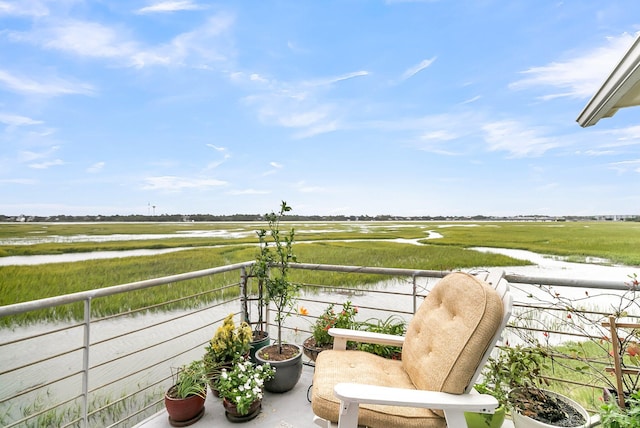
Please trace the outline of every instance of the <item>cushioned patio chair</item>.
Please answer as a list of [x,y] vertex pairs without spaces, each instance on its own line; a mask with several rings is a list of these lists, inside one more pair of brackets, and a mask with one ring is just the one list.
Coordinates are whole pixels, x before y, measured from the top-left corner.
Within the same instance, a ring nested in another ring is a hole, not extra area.
[[[337,422],[339,428],[355,428],[360,425],[373,428],[410,427],[446,427],[455,428],[466,427],[464,411],[493,413],[499,404],[493,396],[475,393],[473,386],[490,354],[498,341],[511,313],[512,300],[503,272],[498,270],[483,275],[484,280],[466,273],[458,272],[449,274],[437,282],[422,303],[409,323],[405,337],[341,329],[331,329],[330,333],[334,338],[334,349],[321,352],[316,361],[312,392],[312,406],[315,424],[322,427],[332,427]],[[355,341],[402,346],[402,360],[389,360],[364,351],[346,350],[346,341]]]

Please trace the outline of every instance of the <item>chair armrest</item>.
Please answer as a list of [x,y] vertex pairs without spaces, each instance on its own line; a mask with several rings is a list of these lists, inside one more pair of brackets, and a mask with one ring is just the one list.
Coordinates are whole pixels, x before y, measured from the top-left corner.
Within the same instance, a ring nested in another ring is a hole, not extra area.
[[466,426],[464,412],[494,413],[499,403],[494,397],[486,394],[464,394],[460,395],[434,391],[415,390],[351,383],[338,383],[334,388],[334,394],[341,400],[338,424],[338,428],[356,428],[358,424],[359,405],[363,403],[439,409],[443,410],[448,427],[461,427]]
[[404,340],[404,336],[400,336],[387,334],[363,331],[338,328],[330,328],[328,332],[334,339],[333,350],[345,350],[347,341],[351,341],[396,346],[402,347]]
[[341,401],[375,404],[426,408],[448,410],[460,410],[481,413],[493,413],[499,404],[496,398],[487,394],[452,394],[443,392],[407,389],[352,383],[338,383],[334,388],[334,393]]

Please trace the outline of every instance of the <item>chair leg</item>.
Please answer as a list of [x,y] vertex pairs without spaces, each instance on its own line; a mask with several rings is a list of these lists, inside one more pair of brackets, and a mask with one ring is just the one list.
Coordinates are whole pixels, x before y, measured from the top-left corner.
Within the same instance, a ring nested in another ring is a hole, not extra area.
[[445,418],[447,423],[447,427],[455,428],[456,427],[465,427],[467,426],[463,411],[453,411],[445,411]]
[[357,428],[358,422],[359,403],[355,402],[347,402],[341,401],[341,404],[338,424],[338,428]]

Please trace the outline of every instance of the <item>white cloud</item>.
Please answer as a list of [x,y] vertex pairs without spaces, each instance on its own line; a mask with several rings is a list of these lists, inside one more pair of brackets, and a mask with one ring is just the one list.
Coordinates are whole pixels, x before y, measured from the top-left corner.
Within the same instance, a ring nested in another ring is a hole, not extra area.
[[97,162],[89,167],[86,171],[89,173],[97,173],[103,170],[104,166],[106,165],[105,162]]
[[49,10],[43,2],[35,0],[21,0],[12,2],[6,1],[0,1],[0,16],[4,15],[15,16],[22,16],[41,17],[49,15]]
[[24,151],[20,152],[20,160],[24,162],[29,162],[40,159],[44,159],[50,157],[54,153],[58,151],[60,147],[58,146],[53,146],[45,150],[40,152],[28,151]]
[[38,38],[35,42],[46,48],[69,52],[84,57],[113,58],[128,57],[138,50],[136,44],[126,38],[126,31],[121,28],[112,28],[99,23],[76,20],[66,20],[41,32],[34,36]]
[[12,179],[0,179],[0,184],[11,184],[30,185],[37,184],[37,181],[33,179],[18,178],[14,178]]
[[0,113],[0,122],[10,126],[22,126],[35,125],[42,124],[42,121],[35,120],[28,117],[17,115],[8,114]]
[[405,80],[410,78],[414,76],[414,75],[427,68],[436,60],[436,56],[432,58],[423,60],[418,64],[412,67],[411,67],[404,72],[402,76],[402,80]]
[[63,165],[64,163],[65,162],[60,159],[56,159],[54,160],[41,162],[39,163],[34,163],[27,165],[31,168],[36,169],[47,169],[50,167],[54,166]]
[[140,14],[155,13],[162,13],[179,11],[192,10],[201,10],[207,8],[203,5],[201,5],[189,0],[185,0],[181,1],[167,1],[156,3],[146,7],[137,10],[136,13]]
[[226,194],[233,195],[256,195],[269,194],[272,192],[270,191],[264,190],[248,189],[244,189],[242,190],[233,190],[226,192]]
[[270,162],[269,165],[277,169],[279,169],[283,168],[283,165],[277,162]]
[[162,190],[177,191],[185,189],[194,189],[203,188],[218,187],[227,185],[227,182],[215,179],[209,179],[185,177],[169,176],[158,176],[154,177],[149,177],[144,180],[146,183],[142,188],[146,190]]
[[525,77],[510,84],[510,89],[521,89],[542,86],[556,87],[560,91],[541,96],[540,99],[547,100],[562,97],[587,98],[592,96],[597,89],[607,77],[612,70],[613,65],[617,63],[624,53],[633,42],[635,36],[625,33],[618,37],[611,37],[607,39],[607,44],[585,52],[581,55],[563,61],[553,62],[544,66],[532,67],[522,72]]
[[547,137],[542,135],[543,131],[535,127],[525,125],[513,120],[505,120],[485,124],[482,128],[485,134],[484,139],[488,143],[490,151],[507,151],[514,157],[540,156],[549,150],[562,145],[558,139]]
[[73,83],[62,79],[56,78],[43,79],[43,81],[36,81],[29,78],[16,76],[4,70],[0,70],[0,84],[4,84],[8,89],[21,93],[29,93],[53,96],[72,94],[92,95],[95,91],[91,85],[80,83]]
[[45,48],[67,52],[82,57],[118,60],[122,65],[140,68],[155,65],[186,65],[191,59],[194,66],[203,66],[202,61],[222,61],[227,59],[230,43],[223,42],[217,43],[217,39],[230,29],[234,21],[233,15],[221,13],[210,17],[204,24],[192,31],[179,34],[166,43],[149,46],[132,38],[128,28],[121,26],[109,26],[96,22],[69,19],[55,22],[45,27],[34,29],[28,33],[15,31],[8,35],[13,42],[28,42]]
[[222,152],[226,151],[226,149],[225,147],[221,147],[211,144],[206,144],[206,146],[211,148],[217,151]]
[[305,181],[301,181],[297,183],[296,182],[295,188],[302,193],[318,193],[326,191],[326,189],[322,187],[318,186],[313,186],[307,185]]

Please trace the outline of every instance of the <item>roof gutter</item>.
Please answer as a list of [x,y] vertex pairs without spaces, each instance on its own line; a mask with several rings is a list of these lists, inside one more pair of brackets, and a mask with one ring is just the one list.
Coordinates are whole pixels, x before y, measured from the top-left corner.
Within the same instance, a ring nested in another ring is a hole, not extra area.
[[619,105],[620,100],[640,81],[640,36],[638,36],[632,45],[600,88],[587,104],[576,119],[580,126],[585,127],[595,125],[601,118],[613,116],[620,108],[638,104],[634,103],[627,105]]

